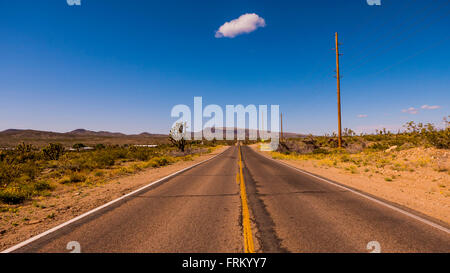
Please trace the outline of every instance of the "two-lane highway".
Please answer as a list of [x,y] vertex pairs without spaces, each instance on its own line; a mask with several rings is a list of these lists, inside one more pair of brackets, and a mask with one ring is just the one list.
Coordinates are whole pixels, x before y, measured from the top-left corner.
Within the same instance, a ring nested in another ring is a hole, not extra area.
[[254,213],[254,219],[258,228],[260,243],[264,252],[369,252],[366,248],[368,243],[374,241],[379,242],[382,252],[450,252],[450,234],[383,205],[370,200],[345,189],[328,183],[265,157],[248,147],[243,147],[244,174],[246,181],[249,204]]
[[[347,188],[338,186],[319,178],[300,172],[293,168],[265,157],[249,147],[242,147],[242,171],[247,195],[241,195],[243,188],[236,181],[238,170],[238,148],[234,146],[212,159],[171,177],[153,186],[125,198],[27,244],[14,251],[19,252],[69,252],[66,248],[68,242],[75,241],[80,244],[82,252],[243,252],[246,232],[250,232],[259,252],[368,252],[367,247],[368,242],[378,242],[382,252],[450,252],[450,235],[447,227],[433,226],[427,220],[392,207],[380,201],[368,198]],[[243,232],[244,213],[241,196],[246,196],[253,229]]]
[[236,183],[237,163],[237,147],[231,147],[223,153],[215,158],[177,175],[149,189],[132,196],[120,202],[54,232],[17,250],[17,252],[67,252],[66,247],[68,242],[75,241],[80,244],[82,252],[242,252],[243,248],[240,221],[240,201],[239,188]]

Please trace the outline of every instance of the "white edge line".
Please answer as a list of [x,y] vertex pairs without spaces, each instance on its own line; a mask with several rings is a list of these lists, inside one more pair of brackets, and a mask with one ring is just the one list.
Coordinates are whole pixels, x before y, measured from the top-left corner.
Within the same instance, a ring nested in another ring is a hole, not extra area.
[[1,253],[9,253],[16,250],[21,248],[41,238],[62,228],[83,218],[96,212],[117,202],[128,197],[137,193],[149,187],[161,182],[178,174],[208,161],[222,154],[230,148],[227,149],[216,155],[210,158],[206,159],[202,161],[166,176],[155,181],[129,193],[100,206],[89,211],[72,219],[61,224],[46,231],[28,239],[20,243],[5,250],[0,252]]
[[416,215],[394,206],[372,197],[365,194],[357,191],[345,186],[339,184],[330,180],[320,177],[308,172],[302,170],[298,168],[281,161],[273,159],[268,156],[262,155],[269,159],[284,165],[298,171],[302,173],[313,177],[327,183],[349,191],[355,194],[370,200],[384,206],[403,214],[421,222],[429,225],[446,233],[450,234],[450,229]]

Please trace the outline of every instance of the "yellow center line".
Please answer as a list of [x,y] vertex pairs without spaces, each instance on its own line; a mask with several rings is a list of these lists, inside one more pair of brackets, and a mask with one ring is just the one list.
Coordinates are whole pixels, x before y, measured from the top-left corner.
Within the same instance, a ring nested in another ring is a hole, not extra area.
[[248,207],[247,198],[244,179],[242,167],[242,160],[240,144],[239,145],[239,163],[239,169],[240,187],[240,191],[242,206],[242,217],[243,229],[244,245],[244,249],[245,253],[254,253],[254,246],[251,228],[250,221],[250,215]]

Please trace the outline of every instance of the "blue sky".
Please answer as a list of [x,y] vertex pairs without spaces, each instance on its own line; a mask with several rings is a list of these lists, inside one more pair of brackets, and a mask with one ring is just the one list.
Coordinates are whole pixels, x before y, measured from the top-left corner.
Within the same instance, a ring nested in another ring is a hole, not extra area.
[[[157,1],[81,0],[81,6],[68,6],[65,0],[42,1],[12,1],[0,0],[0,130],[11,128],[26,128],[64,132],[79,128],[137,133],[144,132],[167,133],[174,119],[170,117],[171,108],[177,104],[193,105],[193,96],[203,96],[203,104],[245,104],[279,104],[284,116],[284,131],[319,134],[336,130],[336,81],[333,77],[335,67],[334,32],[339,32],[341,47],[341,90],[343,126],[359,131],[385,127],[395,129],[410,120],[440,124],[443,117],[449,115],[450,89],[450,3],[445,0],[428,1],[414,0],[381,1],[381,6],[368,6],[365,0],[269,1]],[[247,13],[255,13],[265,20],[266,25],[250,33],[230,38],[216,38],[215,33],[221,25]],[[438,109],[421,109],[423,105],[434,106]]]

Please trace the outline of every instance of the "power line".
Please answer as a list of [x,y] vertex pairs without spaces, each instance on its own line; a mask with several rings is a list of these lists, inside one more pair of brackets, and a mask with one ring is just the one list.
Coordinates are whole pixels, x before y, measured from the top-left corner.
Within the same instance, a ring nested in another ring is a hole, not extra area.
[[[417,20],[411,25],[408,27],[410,28],[417,25],[422,22],[431,15],[433,15],[437,9],[438,10],[439,10],[449,4],[449,2],[445,2],[444,5],[440,5],[440,6],[434,9],[433,9],[431,13],[428,13],[424,16]],[[350,69],[349,71],[353,71],[355,69],[360,67],[367,62],[370,57],[370,52],[368,52],[356,61],[356,66]],[[387,36],[390,38],[398,37],[398,33],[392,33],[391,31],[391,35]],[[423,27],[410,34],[415,34],[420,31],[418,30],[422,30],[425,28]],[[437,21],[438,21],[446,16],[448,16],[448,14],[444,14],[443,16],[439,17]],[[381,36],[374,42],[371,43],[374,44],[378,42],[383,36]],[[401,26],[406,25],[404,23],[400,24],[397,28]],[[393,48],[393,46],[386,48],[389,49]],[[379,50],[376,56],[379,55],[380,51]],[[402,42],[406,39],[403,39],[399,41]],[[428,27],[430,24],[426,25],[424,27]],[[401,35],[400,37],[401,37],[405,35]],[[406,32],[401,32],[404,33]]]
[[412,32],[405,36],[406,35],[400,36],[404,38],[399,40],[394,44],[383,49],[384,50],[377,51],[377,54],[373,55],[366,54],[366,58],[356,66],[347,71],[353,71],[358,68],[367,63],[370,59],[372,56],[372,58],[388,52],[395,47],[399,45],[405,41],[409,38],[410,38],[414,35],[420,32],[442,19],[450,15],[450,13],[446,13],[437,19],[437,20],[426,25],[424,25],[420,28]]
[[[303,82],[305,82],[309,81],[313,74],[314,76],[318,70],[322,67],[324,63],[328,58],[327,54],[323,54],[325,55],[320,55],[320,57],[316,59],[314,63],[311,67],[311,68],[303,78]],[[377,13],[373,13],[372,16],[367,17],[366,16],[364,21],[360,21],[358,25],[357,31],[358,31],[364,26],[365,26],[375,18],[380,15]],[[354,35],[358,37],[361,39],[358,39],[357,43],[353,43],[350,47],[350,48],[354,48],[359,43],[360,45],[362,41],[363,41],[367,39],[361,38],[364,35]],[[387,18],[389,19],[384,20],[382,25],[378,25],[377,29],[381,29],[384,26],[391,22],[391,18]],[[411,6],[411,5],[410,1],[406,2],[406,6],[402,6],[402,11]],[[381,35],[377,37],[381,39]],[[415,0],[410,0],[413,1],[417,1]],[[419,10],[422,11],[423,13],[423,10]]]
[[420,50],[397,62],[391,65],[390,65],[383,69],[373,74],[373,75],[377,75],[385,72],[389,70],[393,67],[400,64],[405,62],[431,49],[436,47],[450,39],[450,37],[447,37],[427,47]]
[[[359,34],[359,38],[356,43],[353,43],[350,47],[350,49],[355,48],[360,48],[360,43],[361,45],[362,41],[367,41],[367,37],[363,38],[362,37],[364,36],[360,35]],[[385,25],[391,23],[391,18],[387,19],[384,17],[386,20],[383,21],[383,24],[379,25],[377,29],[384,29]],[[375,42],[370,42],[370,44],[373,44],[378,41],[382,38],[383,34],[377,36]],[[411,5],[411,4],[408,0],[406,3],[406,7],[402,7],[401,9],[404,10],[408,7],[412,6]],[[419,12],[414,13],[413,16],[410,17],[410,19],[414,17],[418,14],[423,12],[424,10],[419,9]],[[370,17],[370,22],[376,16],[378,16],[378,14],[374,14],[375,16]],[[359,26],[363,26],[366,24],[359,24]],[[429,8],[432,7],[430,4]],[[367,33],[367,32],[368,31],[364,32]],[[412,0],[414,1],[416,0]]]
[[[311,77],[313,75],[321,68],[326,58],[323,58],[326,55],[321,55],[322,58],[318,58],[312,67],[304,78],[304,82],[308,81]],[[407,18],[410,19],[414,18],[419,14],[429,10],[429,9],[433,7],[434,6],[429,5],[427,9],[424,10],[422,9],[417,10],[420,12],[416,12],[411,16]],[[371,22],[373,18],[377,16],[379,14],[375,13],[370,17],[369,17],[360,24],[358,25],[361,26],[368,25],[364,22]],[[387,20],[384,20],[383,24],[379,25],[377,29],[381,29],[386,25],[391,22],[390,19],[385,19]],[[363,41],[368,39],[360,38],[356,44],[354,43],[349,47],[351,48],[355,48],[357,44],[361,44],[362,40]],[[404,10],[409,7],[411,6],[411,2],[408,1],[406,6],[405,6],[401,9]],[[378,35],[376,42],[382,39],[383,35]],[[367,54],[362,57],[357,60],[359,61],[363,59],[363,58],[367,56]],[[358,37],[363,37],[363,35],[358,35]],[[400,25],[400,26],[404,25],[404,23]]]

